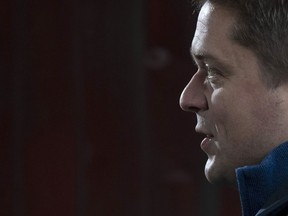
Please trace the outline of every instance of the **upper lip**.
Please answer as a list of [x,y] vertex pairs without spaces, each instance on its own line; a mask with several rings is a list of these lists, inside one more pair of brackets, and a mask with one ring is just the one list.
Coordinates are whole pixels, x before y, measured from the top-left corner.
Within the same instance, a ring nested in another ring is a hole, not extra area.
[[196,126],[195,129],[196,132],[199,133],[206,135],[207,138],[213,138],[214,137],[213,133],[210,132],[206,129],[199,127]]

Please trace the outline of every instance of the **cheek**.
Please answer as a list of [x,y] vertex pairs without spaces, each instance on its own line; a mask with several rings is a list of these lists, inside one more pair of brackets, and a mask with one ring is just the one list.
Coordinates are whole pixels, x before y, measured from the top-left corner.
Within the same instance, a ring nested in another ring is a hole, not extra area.
[[210,112],[211,110],[211,116],[215,119],[216,123],[221,123],[232,129],[235,127],[239,127],[239,125],[247,126],[251,123],[258,122],[256,121],[263,122],[263,117],[267,116],[267,112],[263,109],[267,109],[267,104],[264,102],[257,99],[258,97],[254,95],[250,92],[248,93],[244,91],[238,90],[240,91],[234,90],[236,89],[230,91],[226,90],[220,89],[216,90],[211,94],[210,101],[208,101]]
[[245,97],[242,95],[228,95],[221,92],[223,94],[212,94],[210,108],[211,119],[216,131],[218,143],[216,144],[218,151],[218,156],[225,160],[230,162],[236,166],[243,164],[241,163],[251,156],[257,147],[261,145],[262,140],[257,140],[264,135],[267,131],[264,126],[268,119],[270,114],[265,111],[265,103],[253,99],[253,97]]
[[210,107],[210,111],[212,121],[215,127],[216,132],[221,140],[221,142],[227,143],[233,142],[233,143],[241,139],[245,139],[245,137],[250,136],[249,133],[252,132],[250,129],[257,126],[254,125],[253,118],[255,118],[254,113],[253,115],[254,110],[253,105],[251,111],[251,104],[247,103],[247,97],[243,101],[240,95],[225,94],[223,90],[223,92],[217,91],[219,92],[214,92],[211,96]]
[[243,115],[245,115],[241,113],[245,113],[245,108],[241,107],[241,105],[239,101],[235,95],[224,92],[226,91],[221,90],[217,90],[212,93],[210,99],[212,99],[208,102],[209,106],[210,113],[215,125],[217,126],[220,131],[220,127],[224,127],[223,130],[227,127],[232,127],[237,123],[239,123],[239,117]]

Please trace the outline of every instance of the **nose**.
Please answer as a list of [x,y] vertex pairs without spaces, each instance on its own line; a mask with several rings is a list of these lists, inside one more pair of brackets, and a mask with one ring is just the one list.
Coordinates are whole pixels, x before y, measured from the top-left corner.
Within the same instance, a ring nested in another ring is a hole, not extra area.
[[205,95],[205,83],[204,85],[205,78],[201,76],[200,72],[196,72],[190,81],[184,89],[180,97],[179,103],[181,108],[185,111],[195,112],[196,113],[200,111],[207,110],[208,106],[207,99]]

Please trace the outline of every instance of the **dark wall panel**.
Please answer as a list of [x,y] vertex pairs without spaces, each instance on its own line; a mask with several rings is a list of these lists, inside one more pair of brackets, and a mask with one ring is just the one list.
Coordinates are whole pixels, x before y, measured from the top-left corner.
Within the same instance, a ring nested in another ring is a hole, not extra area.
[[[22,216],[51,215],[148,216],[165,215],[169,216],[208,215],[231,215],[232,206],[239,206],[237,194],[229,189],[222,189],[208,185],[203,175],[203,168],[206,158],[199,148],[201,138],[194,133],[195,120],[194,115],[182,112],[178,104],[178,99],[183,88],[195,70],[190,58],[189,49],[195,25],[195,17],[191,13],[192,9],[186,1],[176,2],[171,0],[143,1],[95,1],[91,0],[55,1],[34,1],[15,0],[8,2],[1,2],[0,8],[1,40],[2,50],[0,58],[0,95],[2,103],[0,107],[0,146],[0,165],[1,215]],[[228,199],[233,201],[225,204]]]

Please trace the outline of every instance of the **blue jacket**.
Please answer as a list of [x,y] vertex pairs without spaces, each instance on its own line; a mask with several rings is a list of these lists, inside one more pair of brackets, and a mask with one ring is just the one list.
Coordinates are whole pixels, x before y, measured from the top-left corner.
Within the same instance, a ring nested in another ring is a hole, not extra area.
[[264,159],[259,165],[241,167],[236,170],[238,185],[239,190],[243,216],[282,216],[288,216],[288,142],[286,142],[276,148],[267,156]]

